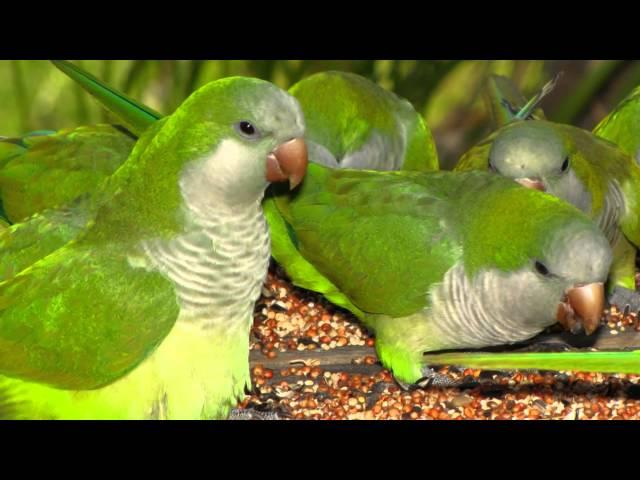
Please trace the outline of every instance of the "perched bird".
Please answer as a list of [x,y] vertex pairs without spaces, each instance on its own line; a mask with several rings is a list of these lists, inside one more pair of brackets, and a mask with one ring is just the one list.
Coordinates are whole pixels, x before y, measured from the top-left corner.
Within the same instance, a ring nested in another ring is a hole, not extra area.
[[249,384],[249,333],[254,305],[266,275],[270,254],[269,231],[260,204],[269,182],[288,180],[293,188],[303,179],[307,161],[302,111],[295,99],[272,84],[256,79],[233,77],[209,83],[192,94],[172,115],[156,122],[143,133],[127,160],[91,194],[82,195],[62,209],[49,209],[0,233],[0,415],[11,418],[125,418],[225,418]]
[[581,212],[559,199],[521,187],[514,182],[485,172],[382,172],[336,169],[310,164],[304,183],[293,195],[276,188],[276,204],[288,230],[290,252],[274,255],[296,285],[324,294],[330,301],[351,311],[375,332],[377,352],[382,362],[401,382],[414,383],[433,374],[422,360],[423,353],[445,349],[472,348],[516,342],[532,337],[558,320],[575,329],[581,325],[590,333],[597,327],[604,305],[603,285],[611,262],[611,248],[601,231]]
[[527,187],[541,190],[571,203],[589,215],[603,231],[613,247],[614,257],[609,286],[610,292],[617,288],[635,290],[635,267],[636,247],[640,246],[640,168],[636,161],[615,144],[583,129],[542,120],[516,121],[502,127],[462,156],[455,170],[489,169],[499,174],[513,179]]

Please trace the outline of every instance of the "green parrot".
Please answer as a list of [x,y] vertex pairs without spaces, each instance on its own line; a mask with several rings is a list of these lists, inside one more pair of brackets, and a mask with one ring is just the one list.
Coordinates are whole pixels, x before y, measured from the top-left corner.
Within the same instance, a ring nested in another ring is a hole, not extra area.
[[448,349],[473,348],[516,342],[532,337],[559,320],[592,330],[599,321],[604,305],[603,283],[607,276],[612,256],[610,246],[601,231],[582,213],[559,199],[522,187],[502,177],[484,172],[383,172],[337,169],[310,164],[303,185],[291,195],[277,188],[276,203],[290,237],[286,254],[281,255],[282,247],[273,250],[274,258],[283,266],[295,285],[322,293],[333,303],[348,309],[375,333],[378,356],[402,383],[415,383],[434,374],[421,360],[424,352]]
[[478,169],[489,169],[497,173],[514,179],[525,186],[544,191],[571,203],[589,215],[603,231],[611,243],[614,251],[614,256],[609,285],[610,292],[635,290],[635,267],[636,247],[640,246],[640,168],[635,160],[615,144],[592,133],[576,127],[542,120],[516,120],[501,128],[463,155],[455,169],[459,171]]
[[0,413],[9,418],[62,419],[225,418],[249,385],[249,334],[254,306],[267,271],[270,254],[269,232],[260,204],[269,182],[288,180],[292,188],[302,180],[307,164],[303,114],[295,98],[266,81],[233,77],[209,83],[192,94],[173,114],[156,122],[142,134],[126,161],[91,194],[82,195],[63,208],[46,210],[0,233]]

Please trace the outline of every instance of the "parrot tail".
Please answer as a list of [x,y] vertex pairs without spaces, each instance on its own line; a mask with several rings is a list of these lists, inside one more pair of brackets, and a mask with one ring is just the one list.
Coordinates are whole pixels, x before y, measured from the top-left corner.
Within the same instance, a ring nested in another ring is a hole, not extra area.
[[437,354],[425,354],[423,359],[427,365],[454,365],[462,367],[500,370],[527,369],[581,371],[591,372],[640,374],[640,350],[632,351],[562,352],[545,353],[541,352],[519,353],[499,353],[465,352]]
[[555,87],[557,82],[562,75],[562,72],[559,72],[548,82],[544,85],[540,92],[539,92],[531,99],[526,104],[515,116],[514,118],[519,120],[526,119],[531,115],[533,111],[542,99],[550,93],[552,92]]
[[152,124],[163,116],[161,114],[107,85],[83,69],[67,61],[54,61],[51,62],[64,73],[76,82],[84,89],[93,96],[106,108],[122,120],[133,133],[139,136]]

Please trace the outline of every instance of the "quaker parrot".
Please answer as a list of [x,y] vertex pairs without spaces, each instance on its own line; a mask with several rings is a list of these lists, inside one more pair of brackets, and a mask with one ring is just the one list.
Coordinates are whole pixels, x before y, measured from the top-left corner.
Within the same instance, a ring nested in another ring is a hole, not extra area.
[[414,383],[433,374],[422,360],[423,353],[446,349],[475,348],[521,341],[537,334],[558,320],[593,331],[599,323],[604,304],[603,283],[607,277],[612,255],[607,239],[588,217],[569,204],[488,172],[379,172],[328,168],[310,163],[303,185],[292,195],[277,188],[276,205],[285,221],[290,240],[287,254],[273,254],[297,286],[323,293],[330,301],[351,311],[375,332],[378,357],[402,383]]
[[[610,291],[635,290],[635,265],[636,249],[640,244],[640,220],[638,207],[640,203],[640,168],[635,160],[615,144],[592,133],[576,127],[542,120],[516,120],[501,128],[463,155],[454,170],[489,169],[497,173],[514,179],[525,186],[544,191],[571,203],[589,215],[605,233],[615,251],[609,286]],[[608,131],[612,132],[615,118],[611,119]],[[625,117],[620,116],[618,121],[623,121]]]
[[155,123],[143,133],[127,160],[91,194],[83,195],[61,209],[49,209],[0,233],[0,410],[7,418],[111,418],[130,419],[157,418],[224,418],[249,386],[249,334],[254,306],[267,272],[270,255],[269,231],[260,204],[269,182],[288,180],[292,188],[302,180],[307,164],[303,114],[295,98],[268,82],[252,78],[233,77],[212,82],[197,90],[171,115]]

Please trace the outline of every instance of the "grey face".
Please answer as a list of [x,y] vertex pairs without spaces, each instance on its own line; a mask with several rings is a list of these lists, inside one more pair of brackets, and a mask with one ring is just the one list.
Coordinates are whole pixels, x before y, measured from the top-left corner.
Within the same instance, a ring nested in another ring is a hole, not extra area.
[[561,137],[548,122],[531,120],[533,121],[520,121],[503,129],[496,137],[491,148],[489,158],[489,167],[504,176],[516,179],[530,179],[541,180],[561,176],[569,170],[570,156]]
[[509,296],[508,304],[518,306],[517,311],[521,313],[523,322],[535,325],[545,326],[555,322],[558,306],[569,289],[579,286],[606,282],[612,259],[612,251],[606,238],[594,225],[584,222],[576,223],[556,231],[547,241],[541,258],[532,258],[529,265],[505,277],[504,293]]

